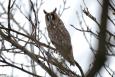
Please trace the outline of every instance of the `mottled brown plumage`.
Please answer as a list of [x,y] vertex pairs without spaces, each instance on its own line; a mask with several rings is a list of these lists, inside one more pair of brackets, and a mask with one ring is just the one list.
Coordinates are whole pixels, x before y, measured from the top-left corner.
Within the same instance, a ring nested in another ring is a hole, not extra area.
[[64,24],[57,14],[56,15],[56,10],[55,8],[52,12],[48,13],[44,10],[45,15],[45,19],[48,33],[48,35],[52,43],[63,57],[72,65],[74,65],[75,64],[73,56],[72,48],[71,43],[71,39],[69,34],[67,30],[64,25]]

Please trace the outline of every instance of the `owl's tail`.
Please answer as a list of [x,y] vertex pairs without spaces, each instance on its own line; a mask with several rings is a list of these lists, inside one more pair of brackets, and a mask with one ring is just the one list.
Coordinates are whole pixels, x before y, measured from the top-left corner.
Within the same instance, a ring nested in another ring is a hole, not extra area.
[[85,77],[83,71],[81,67],[75,60],[71,58],[71,59],[68,60],[70,64],[71,65],[75,66],[76,65],[80,71],[82,76],[83,77]]
[[77,62],[78,61],[75,61],[73,56],[73,52],[71,50],[71,54],[70,52],[67,57],[66,58],[66,59],[70,64],[71,65],[75,66],[76,65],[80,71],[82,76],[82,77],[86,77],[85,76],[81,67]]
[[73,57],[74,56],[70,56],[68,60],[67,60],[70,64],[71,65],[75,66],[73,65],[75,65],[75,61]]

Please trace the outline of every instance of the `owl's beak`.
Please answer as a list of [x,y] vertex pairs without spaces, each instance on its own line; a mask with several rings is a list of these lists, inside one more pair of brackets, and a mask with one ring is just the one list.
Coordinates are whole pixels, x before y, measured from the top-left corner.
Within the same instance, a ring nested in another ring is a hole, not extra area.
[[52,20],[52,16],[47,16],[48,21],[51,22]]

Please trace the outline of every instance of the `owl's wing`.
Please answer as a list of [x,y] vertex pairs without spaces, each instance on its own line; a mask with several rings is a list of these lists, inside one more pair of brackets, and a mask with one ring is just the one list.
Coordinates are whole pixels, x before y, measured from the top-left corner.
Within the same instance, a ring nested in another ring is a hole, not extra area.
[[60,38],[62,42],[63,46],[64,45],[70,46],[71,44],[71,38],[69,33],[65,27],[63,22],[60,20],[58,24],[61,25],[56,27],[58,28],[60,29],[58,29],[61,36],[61,38]]

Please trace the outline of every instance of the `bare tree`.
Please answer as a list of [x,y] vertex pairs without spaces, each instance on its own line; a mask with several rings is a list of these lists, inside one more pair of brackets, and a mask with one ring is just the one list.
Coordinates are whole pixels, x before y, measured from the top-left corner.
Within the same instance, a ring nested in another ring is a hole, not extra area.
[[[41,67],[49,76],[54,77],[61,77],[65,76],[70,77],[90,77],[101,76],[102,74],[101,70],[102,68],[111,76],[109,77],[113,77],[114,73],[114,71],[107,64],[108,58],[115,57],[114,50],[115,46],[114,41],[115,43],[115,39],[114,31],[109,30],[108,26],[108,22],[110,23],[109,27],[113,26],[114,27],[115,27],[115,23],[113,18],[109,16],[108,12],[112,12],[112,14],[114,17],[115,9],[114,0],[104,0],[101,2],[97,0],[97,1],[100,5],[102,7],[102,11],[100,19],[99,23],[96,18],[90,12],[85,4],[85,1],[83,0],[85,7],[82,11],[82,15],[86,15],[87,16],[96,23],[99,29],[99,30],[94,32],[94,31],[90,29],[88,25],[84,24],[87,28],[88,29],[83,28],[79,29],[75,26],[73,25],[69,25],[72,27],[77,31],[79,31],[83,33],[86,40],[89,45],[91,50],[94,57],[92,65],[86,73],[82,71],[84,71],[80,65],[76,61],[76,66],[74,66],[77,70],[77,66],[81,74],[72,70],[68,64],[63,60],[63,57],[61,60],[56,57],[58,55],[57,50],[56,48],[52,46],[46,33],[41,28],[42,25],[40,23],[43,21],[39,21],[39,11],[41,7],[45,1],[41,0],[29,0],[25,3],[21,0],[7,0],[5,1],[0,1],[0,50],[0,64],[1,62],[0,67],[11,67],[16,68],[26,73],[27,73],[33,77],[42,77],[39,72],[41,71],[36,71],[38,67]],[[92,38],[92,37],[98,40],[98,48],[96,49],[92,47],[96,47],[95,46],[91,44],[92,43],[88,40]],[[17,57],[20,59],[19,55],[24,56],[22,57],[26,59],[25,62],[20,63],[19,61],[15,60],[13,60]],[[60,17],[67,8],[65,6],[66,4],[66,0],[63,0],[64,7],[62,12],[58,13]],[[91,38],[87,38],[87,34],[91,34]],[[83,16],[83,23],[86,23]],[[19,20],[19,18],[22,18],[24,20]],[[29,63],[26,62],[28,61]]]

